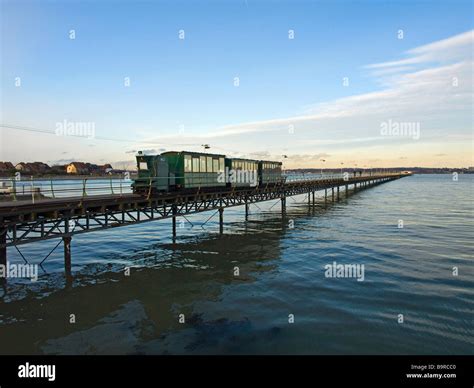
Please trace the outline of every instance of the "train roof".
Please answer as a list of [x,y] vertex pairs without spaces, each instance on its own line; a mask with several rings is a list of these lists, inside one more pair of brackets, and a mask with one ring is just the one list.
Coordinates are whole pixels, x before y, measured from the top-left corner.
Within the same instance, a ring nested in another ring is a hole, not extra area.
[[222,154],[207,153],[203,152],[187,151],[167,151],[157,155],[141,155],[144,156],[163,156],[170,155],[185,154],[195,156],[205,156],[224,157],[228,159],[241,161],[262,162],[269,163],[282,164],[282,162],[280,161],[261,160],[244,158],[234,157],[227,157],[226,155]]
[[259,160],[253,159],[243,158],[239,158],[229,157],[227,159],[240,161],[244,161],[257,162],[258,164]]
[[168,151],[161,154],[162,155],[181,154],[186,154],[198,156],[210,156],[225,157],[225,155],[221,154],[207,153],[203,152],[185,151]]

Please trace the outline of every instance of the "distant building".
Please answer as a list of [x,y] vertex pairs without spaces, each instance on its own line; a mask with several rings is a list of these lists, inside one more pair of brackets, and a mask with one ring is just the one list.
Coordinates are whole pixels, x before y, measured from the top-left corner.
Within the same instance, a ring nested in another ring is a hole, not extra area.
[[0,162],[0,172],[9,172],[15,169],[14,165],[10,162]]
[[89,168],[86,163],[80,162],[72,162],[66,166],[66,171],[69,175],[70,174],[89,175]]
[[102,166],[100,166],[103,172],[107,174],[108,174],[112,171],[114,170],[112,166],[109,164],[105,164]]
[[102,175],[108,173],[111,169],[112,171],[112,167],[110,164],[98,165],[94,164],[86,163],[87,166],[90,174],[98,175]]
[[50,172],[53,174],[61,175],[67,172],[67,165],[52,165],[51,168]]
[[66,170],[68,174],[91,175],[102,175],[107,173],[112,170],[112,166],[110,164],[100,165],[93,164],[89,163],[77,162],[73,162],[67,165]]
[[21,162],[19,163],[15,166],[15,168],[17,171],[26,172],[27,168],[27,163]]
[[26,174],[44,174],[49,172],[50,171],[50,167],[46,164],[41,162],[34,162],[30,163],[20,162],[15,167],[16,170]]
[[106,172],[107,174],[112,175],[117,175],[122,174],[126,172],[127,172],[127,170],[119,169],[107,169]]

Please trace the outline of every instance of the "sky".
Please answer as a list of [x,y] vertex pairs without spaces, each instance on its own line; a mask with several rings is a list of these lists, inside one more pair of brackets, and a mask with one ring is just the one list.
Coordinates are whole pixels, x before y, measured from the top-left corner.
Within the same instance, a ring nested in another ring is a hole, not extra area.
[[211,152],[233,156],[284,161],[285,168],[357,166],[380,167],[400,166],[455,167],[473,166],[473,6],[471,1],[162,1],[47,1],[1,0],[1,96],[0,161],[41,161],[52,165],[78,161],[111,163],[118,168],[133,166],[135,152],[158,153],[171,150],[203,150],[202,144],[209,144]]

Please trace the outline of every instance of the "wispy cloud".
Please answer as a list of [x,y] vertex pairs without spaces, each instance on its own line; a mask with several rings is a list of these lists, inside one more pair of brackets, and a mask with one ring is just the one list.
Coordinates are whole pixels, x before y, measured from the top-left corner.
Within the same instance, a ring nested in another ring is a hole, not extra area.
[[[253,149],[257,153],[263,146],[274,154],[287,150],[292,154],[292,163],[298,160],[307,164],[315,160],[311,158],[296,158],[296,155],[307,155],[301,151],[319,148],[320,152],[342,151],[344,147],[352,151],[379,147],[379,157],[390,152],[394,154],[393,160],[399,160],[398,149],[405,145],[416,155],[413,145],[413,138],[389,138],[381,136],[380,129],[381,123],[389,120],[419,123],[421,134],[416,146],[424,144],[430,147],[442,146],[447,143],[459,142],[463,139],[472,139],[473,79],[472,75],[474,31],[469,31],[452,37],[414,48],[404,53],[402,59],[372,64],[363,67],[360,71],[369,70],[370,76],[382,86],[380,90],[334,100],[308,107],[302,115],[228,125],[198,136],[186,137],[184,141],[197,142],[206,139],[214,144],[235,149]],[[166,139],[161,136],[160,141],[183,141],[183,137],[170,136]],[[404,158],[409,154],[404,151]]]
[[[473,30],[452,37],[415,48],[406,52],[407,58],[367,65],[362,69],[370,69],[372,76],[385,87],[380,90],[338,99],[310,106],[302,115],[229,125],[197,136],[185,137],[186,141],[195,142],[205,139],[213,140],[218,143],[236,139],[245,134],[247,143],[261,144],[259,139],[265,136],[265,144],[269,147],[282,147],[282,141],[295,145],[299,143],[325,145],[349,144],[353,143],[370,144],[382,139],[380,135],[380,122],[390,119],[402,121],[419,122],[422,128],[422,140],[445,136],[447,127],[450,134],[457,130],[466,136],[472,112],[472,93],[473,89],[472,68],[472,60]],[[183,141],[183,137],[170,136],[159,138],[160,142]],[[289,137],[290,127],[294,129],[293,134]],[[271,137],[265,134],[273,132]]]
[[[221,128],[215,133],[207,136],[226,136],[252,132],[287,131],[289,125],[310,127],[314,131],[325,131],[328,127],[320,123],[331,124],[329,128],[337,126],[337,120],[357,116],[365,116],[368,120],[375,117],[399,117],[412,120],[423,121],[433,113],[439,117],[442,113],[451,118],[462,110],[468,115],[472,105],[472,63],[473,30],[459,35],[413,49],[407,52],[411,57],[403,60],[373,64],[365,67],[371,69],[384,69],[385,73],[376,72],[372,74],[388,86],[382,90],[343,98],[316,105],[308,109],[305,115],[232,125]],[[424,64],[425,68],[419,68],[415,71],[407,71],[413,69],[406,64]],[[358,128],[352,129],[347,128],[346,135],[359,133]],[[352,136],[346,136],[344,140],[349,140]]]
[[415,48],[407,51],[408,58],[395,61],[391,61],[367,65],[366,68],[376,69],[381,68],[399,68],[408,65],[424,64],[432,62],[433,63],[450,63],[459,61],[463,61],[466,57],[466,53],[472,53],[473,37],[474,31],[472,30],[461,34]]

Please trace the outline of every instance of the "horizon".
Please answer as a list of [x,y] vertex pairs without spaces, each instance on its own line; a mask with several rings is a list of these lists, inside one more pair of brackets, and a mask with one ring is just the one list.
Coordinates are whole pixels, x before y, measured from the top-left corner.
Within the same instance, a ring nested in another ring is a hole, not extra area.
[[[402,170],[411,169],[437,169],[460,170],[465,170],[474,169],[474,166],[457,166],[453,167],[443,166],[418,166],[414,165],[380,166],[375,165],[373,166],[369,166],[347,165],[342,168],[351,170],[355,169],[364,170],[391,169],[398,169]],[[37,160],[33,160],[31,161],[21,161],[17,163],[11,162],[14,166],[20,163],[44,163],[49,165],[49,167],[66,167],[67,165],[75,162],[80,163],[85,163],[101,165],[111,164],[113,169],[124,170],[136,170],[136,161],[126,162],[134,165],[133,167],[127,166],[125,167],[121,166],[117,167],[112,163],[107,162],[95,163],[84,160],[73,160],[70,162],[63,164],[50,164]],[[319,169],[326,170],[340,170],[341,167],[328,167],[322,166],[310,167],[285,167],[285,159],[282,159],[284,170],[308,170],[312,169],[319,170]],[[0,162],[10,162],[8,161],[0,160]],[[120,164],[124,162],[116,162]]]
[[[233,157],[279,160],[286,154],[285,168],[334,168],[354,164],[387,168],[399,164],[432,168],[468,168],[473,166],[472,118],[473,114],[472,48],[474,32],[471,18],[472,4],[468,1],[456,1],[448,4],[404,3],[376,3],[371,1],[339,3],[239,2],[223,4],[208,3],[194,4],[164,2],[135,4],[119,3],[111,10],[103,3],[47,3],[2,1],[2,107],[0,160],[13,162],[41,161],[50,165],[79,161],[101,164],[133,164],[136,151],[202,150],[202,143],[210,144],[210,151]],[[20,152],[10,144],[22,144]]]

